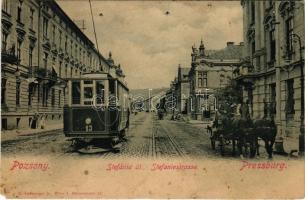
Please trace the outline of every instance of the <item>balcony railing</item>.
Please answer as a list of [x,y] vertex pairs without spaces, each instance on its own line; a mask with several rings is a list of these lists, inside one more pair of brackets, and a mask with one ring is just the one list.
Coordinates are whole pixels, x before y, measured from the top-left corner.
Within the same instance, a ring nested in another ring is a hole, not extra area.
[[15,53],[15,48],[13,47],[7,50],[5,49],[4,48],[1,52],[1,59],[3,63],[18,64],[18,60],[19,62],[17,55]]
[[58,78],[58,77],[57,73],[53,70],[50,70],[42,68],[39,68],[35,69],[34,73],[36,78],[40,79],[38,80],[43,80],[47,81],[51,84],[56,82]]

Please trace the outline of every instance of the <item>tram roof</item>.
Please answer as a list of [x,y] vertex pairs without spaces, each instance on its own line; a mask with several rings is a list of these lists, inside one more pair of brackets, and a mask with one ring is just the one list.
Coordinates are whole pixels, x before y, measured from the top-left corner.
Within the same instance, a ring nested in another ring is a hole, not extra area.
[[92,72],[88,73],[84,73],[81,77],[79,77],[66,78],[66,80],[108,80],[112,79],[113,80],[117,80],[125,89],[129,91],[129,89],[126,84],[117,78],[112,77],[109,73],[105,72]]

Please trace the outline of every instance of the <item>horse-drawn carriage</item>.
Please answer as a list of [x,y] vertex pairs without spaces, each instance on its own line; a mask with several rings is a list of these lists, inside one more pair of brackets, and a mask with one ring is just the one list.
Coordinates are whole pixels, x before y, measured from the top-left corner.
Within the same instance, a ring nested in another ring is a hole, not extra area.
[[232,117],[216,116],[211,127],[209,125],[207,129],[210,134],[210,137],[212,149],[216,149],[218,145],[222,156],[225,152],[225,146],[232,144],[232,155],[235,155],[236,149],[236,145],[238,148],[239,156],[243,157],[243,154],[250,157],[254,157],[256,153],[259,156],[259,145],[258,140],[259,138],[264,141],[266,150],[268,154],[269,158],[272,158],[272,153],[273,145],[275,141],[276,131],[277,133],[276,126],[274,120],[270,118],[266,118],[254,120],[250,119],[250,117],[243,117],[242,114],[236,114]]

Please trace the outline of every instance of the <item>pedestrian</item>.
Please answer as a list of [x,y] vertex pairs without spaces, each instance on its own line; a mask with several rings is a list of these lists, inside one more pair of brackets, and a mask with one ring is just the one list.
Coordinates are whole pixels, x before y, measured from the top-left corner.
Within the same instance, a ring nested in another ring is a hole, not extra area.
[[40,122],[40,125],[41,129],[45,129],[45,115],[42,115]]
[[33,129],[37,129],[38,122],[39,116],[40,115],[36,112],[34,115],[31,125],[32,130]]

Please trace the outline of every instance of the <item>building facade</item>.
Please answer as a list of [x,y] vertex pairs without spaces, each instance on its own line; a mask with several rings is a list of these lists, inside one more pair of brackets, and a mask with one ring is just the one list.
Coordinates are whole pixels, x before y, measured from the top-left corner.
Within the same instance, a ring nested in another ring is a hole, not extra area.
[[94,45],[89,39],[64,12],[54,0],[2,0],[2,36],[1,40],[2,44],[1,55],[2,60],[1,65],[1,108],[2,130],[29,128],[37,128],[43,120],[45,124],[62,123],[62,116],[66,93],[65,84],[65,79],[72,77],[79,77],[82,73],[87,72],[100,70],[105,71],[109,71],[111,67],[106,59],[95,49]]
[[[278,127],[277,143],[282,143],[286,140],[290,138],[298,138],[300,133],[301,123],[304,127],[304,119],[301,118],[302,111],[301,106],[304,101],[304,91],[302,99],[302,87],[304,89],[304,82],[302,84],[302,77],[304,81],[304,72],[301,76],[304,66],[304,52],[305,36],[304,13],[304,1],[240,1],[243,8],[243,25],[245,46],[244,47],[244,60],[237,76],[239,83],[243,85],[243,98],[249,100],[251,109],[251,116],[255,119],[269,117],[274,119]],[[288,148],[298,149],[297,141],[293,146]]]
[[229,84],[231,79],[233,78],[233,72],[240,64],[242,56],[242,51],[243,43],[236,45],[232,42],[228,42],[226,47],[223,49],[214,51],[205,50],[204,44],[202,40],[199,49],[192,47],[192,65],[189,74],[190,87],[189,108],[189,113],[193,119],[202,120],[209,120],[214,114],[217,107],[217,100],[214,95],[218,88],[222,88]]
[[179,65],[178,68],[178,73],[176,87],[177,106],[178,113],[187,114],[188,108],[188,103],[190,90],[189,77],[189,72],[190,68],[184,68]]

